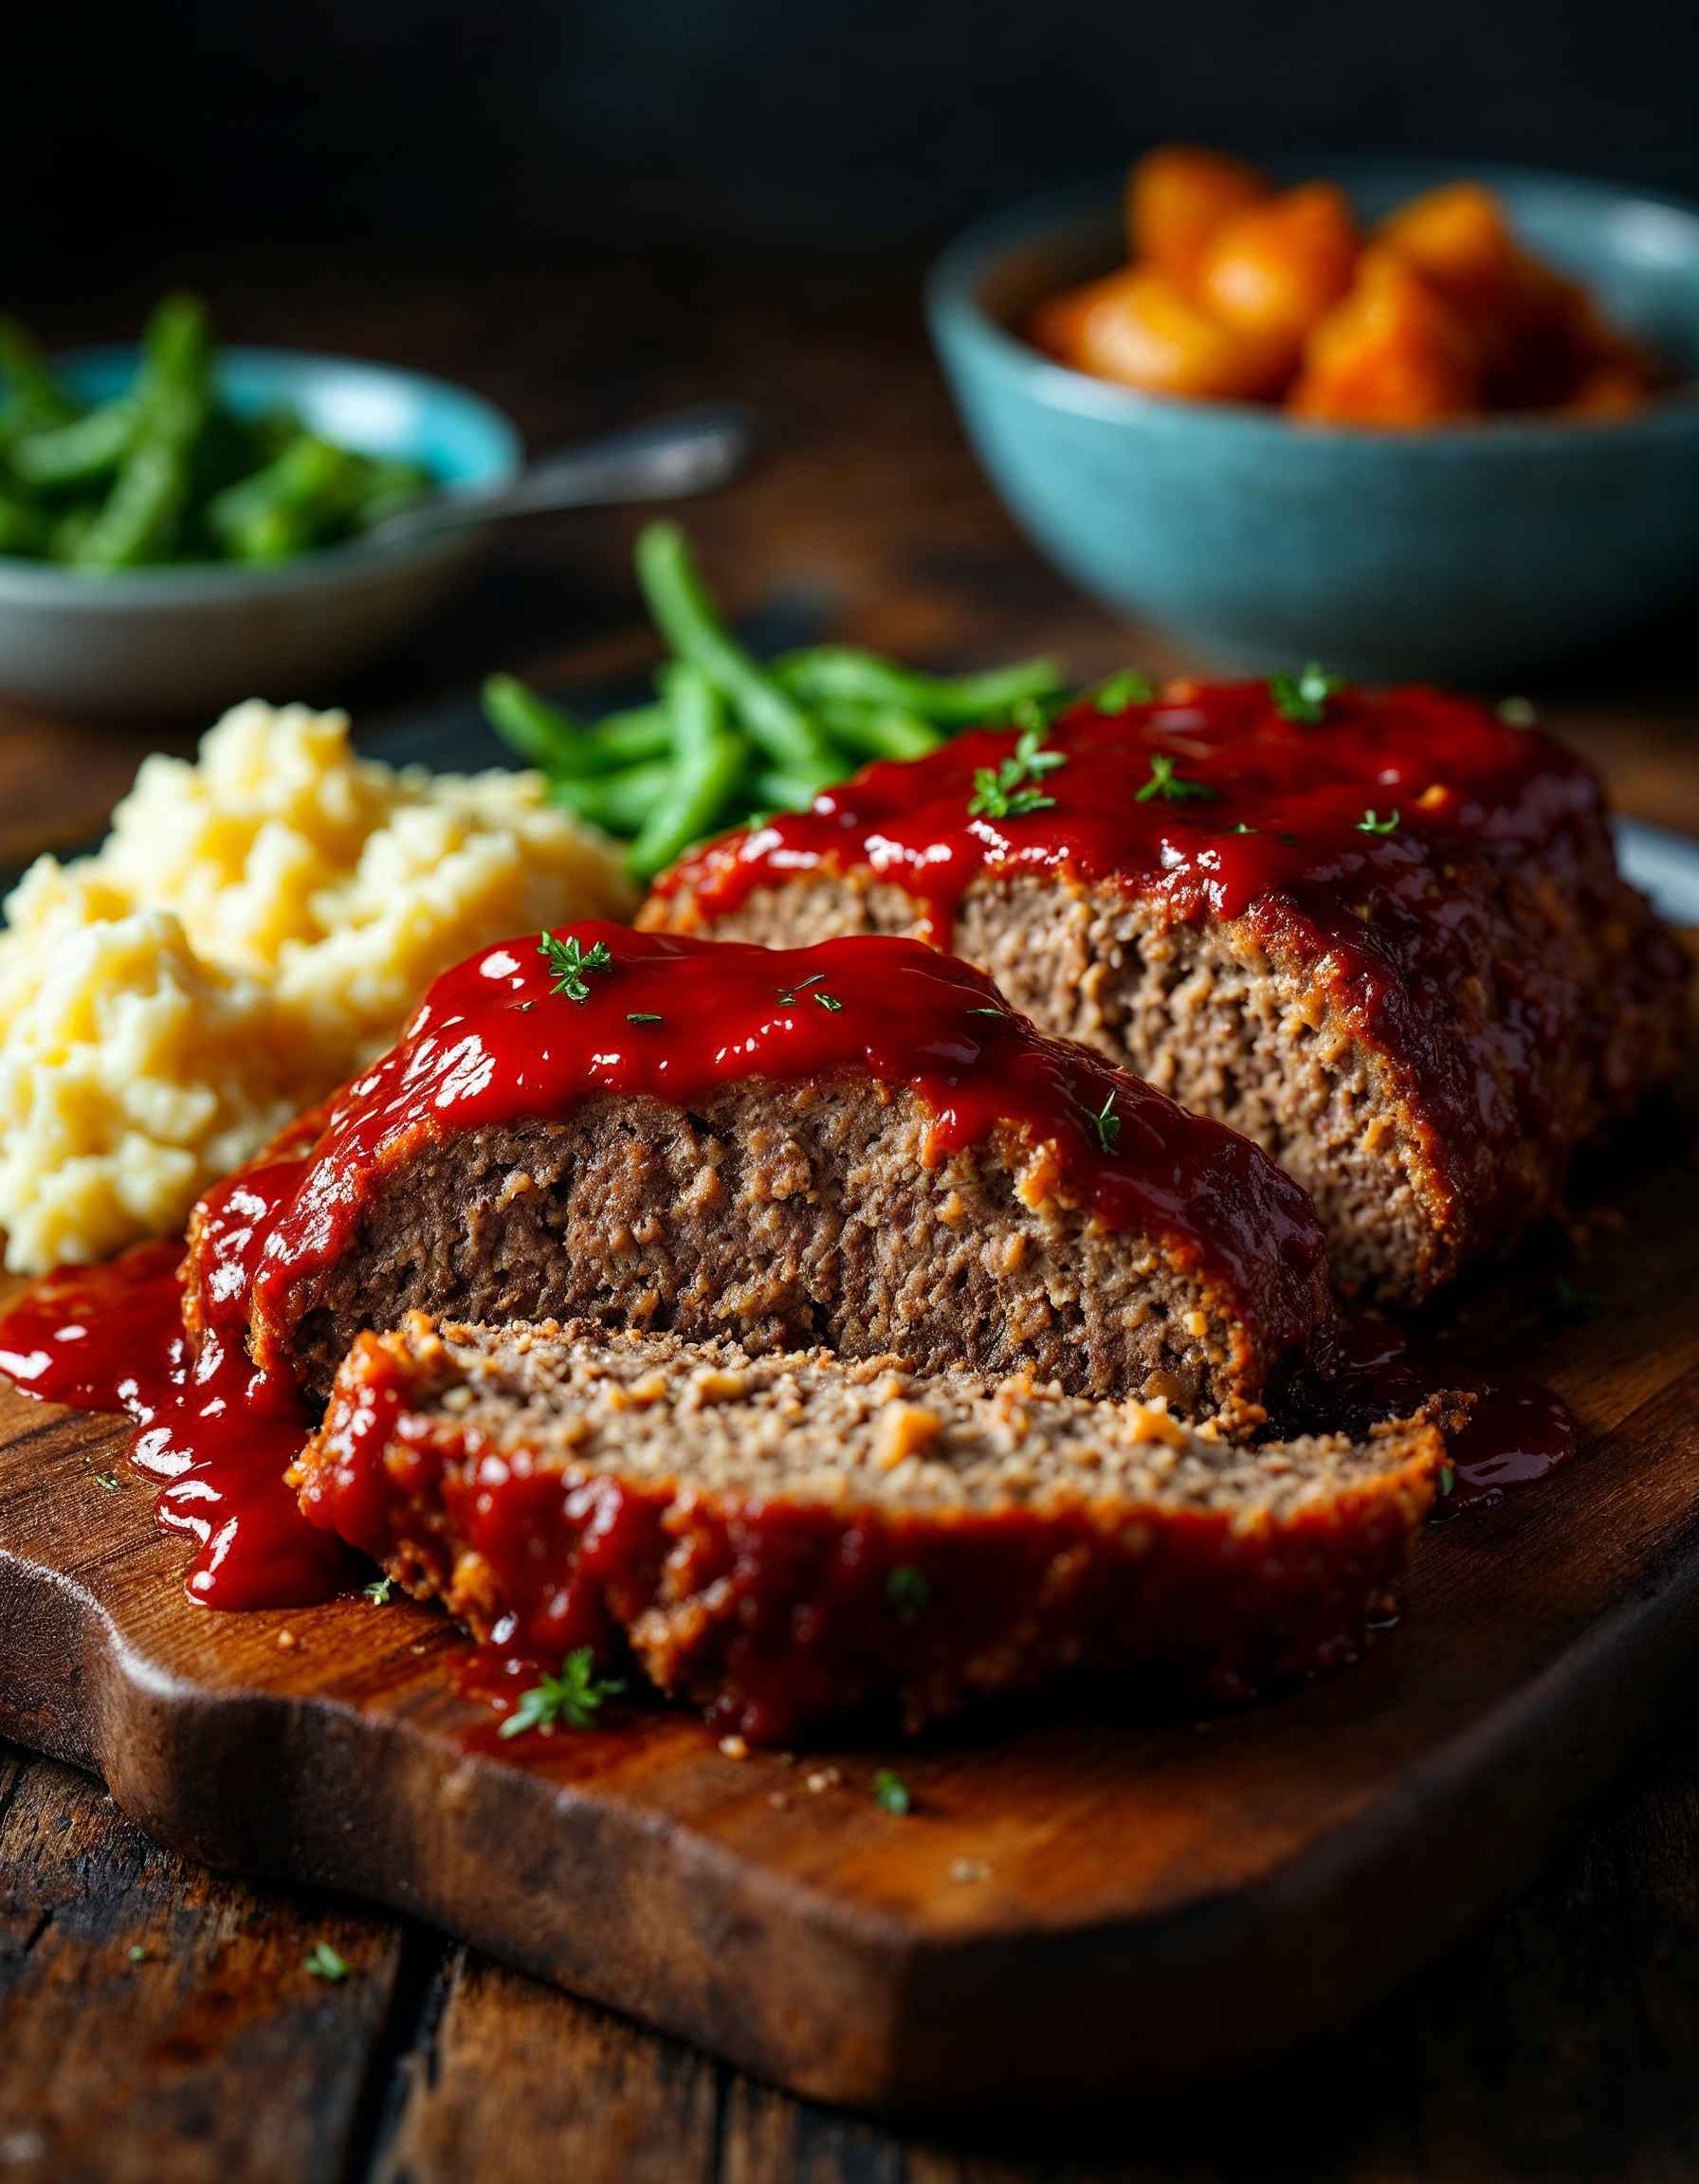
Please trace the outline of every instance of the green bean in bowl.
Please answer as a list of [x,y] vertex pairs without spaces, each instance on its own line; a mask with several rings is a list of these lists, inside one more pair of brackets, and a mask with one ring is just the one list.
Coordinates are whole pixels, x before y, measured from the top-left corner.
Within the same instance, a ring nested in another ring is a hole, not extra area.
[[483,690],[486,718],[518,756],[545,773],[557,802],[628,844],[627,868],[644,884],[694,843],[766,811],[805,808],[818,792],[874,759],[922,756],[965,726],[1044,706],[1065,690],[1056,663],[1039,658],[991,672],[950,678],[923,674],[867,650],[840,646],[809,646],[763,663],[740,642],[716,606],[681,530],[667,522],[645,528],[636,547],[637,574],[650,615],[672,654],[657,672],[655,701],[591,722],[581,721],[508,674],[491,676]]
[[433,480],[419,464],[366,454],[321,437],[283,406],[250,414],[231,407],[217,391],[215,346],[207,309],[194,298],[175,295],[158,305],[147,325],[133,383],[104,399],[86,401],[52,369],[29,332],[12,318],[0,319],[0,554],[94,572],[215,563],[271,566],[349,540],[433,490]]

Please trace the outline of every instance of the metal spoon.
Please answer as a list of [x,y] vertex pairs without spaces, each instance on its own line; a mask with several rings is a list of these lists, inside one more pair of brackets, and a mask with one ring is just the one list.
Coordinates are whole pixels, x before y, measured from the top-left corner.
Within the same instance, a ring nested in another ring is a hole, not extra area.
[[706,492],[731,479],[745,464],[755,438],[749,411],[739,404],[696,407],[541,457],[510,484],[465,494],[448,493],[395,512],[363,535],[367,540],[387,545],[412,540],[438,531],[496,521],[514,516],[681,498]]

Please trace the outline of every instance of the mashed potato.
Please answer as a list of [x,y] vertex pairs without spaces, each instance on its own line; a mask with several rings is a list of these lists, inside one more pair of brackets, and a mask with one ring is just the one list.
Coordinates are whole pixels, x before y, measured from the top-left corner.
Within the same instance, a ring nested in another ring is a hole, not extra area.
[[631,902],[614,849],[545,803],[539,775],[437,776],[362,760],[350,750],[346,716],[246,703],[207,735],[196,762],[149,757],[99,853],[67,865],[38,859],[8,901],[0,948],[0,1213],[9,1267],[20,1272],[108,1254],[128,1241],[178,1228],[198,1192],[255,1150],[289,1114],[352,1073],[393,1039],[424,984],[491,937],[583,916],[627,914]]

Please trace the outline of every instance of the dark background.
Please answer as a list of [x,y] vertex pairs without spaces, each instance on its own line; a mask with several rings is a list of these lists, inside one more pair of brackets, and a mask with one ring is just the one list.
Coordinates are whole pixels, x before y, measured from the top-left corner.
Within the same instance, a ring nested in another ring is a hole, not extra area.
[[448,268],[478,254],[526,255],[581,248],[916,256],[963,219],[1021,192],[1116,168],[1145,140],[1175,136],[1294,156],[1399,150],[1570,167],[1699,194],[1699,10],[1690,0],[1567,6],[1557,0],[1446,0],[1416,9],[1233,0],[1158,7],[1096,0],[865,0],[857,6],[767,0],[192,0],[188,6],[7,0],[0,15],[9,191],[3,246],[14,304],[76,290],[142,258],[162,278],[193,278],[197,253],[437,253]]

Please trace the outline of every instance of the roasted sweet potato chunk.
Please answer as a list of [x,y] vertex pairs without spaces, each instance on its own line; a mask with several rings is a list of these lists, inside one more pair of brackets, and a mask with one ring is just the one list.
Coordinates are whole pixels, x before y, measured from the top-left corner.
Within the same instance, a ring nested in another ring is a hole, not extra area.
[[1159,146],[1136,162],[1127,180],[1125,212],[1130,259],[1159,268],[1184,286],[1192,282],[1205,246],[1227,218],[1270,196],[1270,184],[1250,165],[1229,155],[1185,145]]
[[1131,268],[1050,301],[1035,314],[1030,331],[1035,344],[1072,367],[1143,391],[1192,400],[1261,398],[1274,391],[1285,368],[1284,350],[1216,320],[1161,272]]
[[1357,281],[1345,298],[1316,325],[1306,345],[1303,367],[1287,403],[1293,412],[1311,420],[1395,428],[1418,427],[1473,414],[1480,407],[1480,359],[1468,325],[1446,300],[1392,251],[1377,249],[1365,252]]
[[1313,183],[1235,214],[1220,226],[1207,246],[1197,274],[1197,299],[1228,326],[1294,361],[1308,331],[1350,286],[1359,254],[1358,231],[1344,194],[1330,185]]

